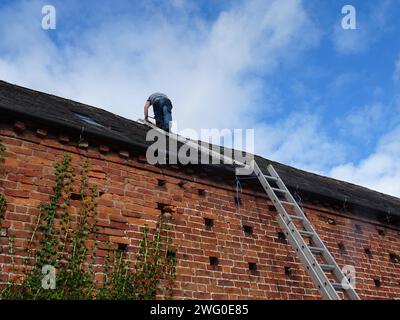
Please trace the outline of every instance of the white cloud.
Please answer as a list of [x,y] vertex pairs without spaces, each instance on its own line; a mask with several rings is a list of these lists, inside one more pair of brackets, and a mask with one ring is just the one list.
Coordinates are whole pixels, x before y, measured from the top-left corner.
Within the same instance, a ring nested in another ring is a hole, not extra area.
[[330,140],[321,126],[321,121],[316,115],[300,113],[293,113],[284,120],[273,125],[260,124],[256,129],[256,141],[263,141],[255,146],[256,153],[265,155],[270,159],[281,161],[290,165],[317,173],[321,173],[328,167],[340,162],[344,161],[344,147]]
[[329,87],[330,90],[336,94],[342,94],[349,86],[353,85],[359,81],[359,75],[353,72],[348,72],[346,73],[342,73],[336,76],[332,82]]
[[358,184],[395,196],[400,197],[400,138],[400,126],[399,126],[381,138],[376,150],[369,156],[357,163],[349,163],[335,167],[331,170],[330,175],[331,176],[338,179]]
[[[351,162],[336,166],[329,170],[326,174],[335,178],[361,185],[388,194],[395,196],[400,197],[400,120],[398,116],[400,108],[400,99],[395,95],[388,106],[378,103],[367,105],[357,108],[351,110],[344,119],[338,119],[337,122],[342,134],[350,134],[359,139],[370,142],[371,138],[386,132],[379,140],[373,152],[356,163]],[[400,58],[396,65],[396,70],[400,69]]]
[[367,142],[371,140],[372,137],[376,135],[376,133],[387,129],[389,122],[385,120],[387,113],[383,104],[379,103],[374,103],[376,104],[367,105],[360,107],[351,109],[345,117],[336,119],[336,123],[342,135],[351,135],[351,137]]
[[362,29],[348,30],[343,29],[340,24],[337,24],[334,29],[333,38],[335,48],[339,53],[344,54],[350,54],[357,53],[361,52],[367,48],[369,41],[369,35],[366,29]]

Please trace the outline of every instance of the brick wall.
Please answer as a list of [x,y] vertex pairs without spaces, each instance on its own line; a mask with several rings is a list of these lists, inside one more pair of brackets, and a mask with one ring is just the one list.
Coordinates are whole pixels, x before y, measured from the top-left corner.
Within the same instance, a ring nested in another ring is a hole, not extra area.
[[[6,175],[0,186],[0,191],[4,191],[8,202],[6,214],[0,221],[0,282],[8,279],[11,263],[7,248],[9,235],[14,234],[16,254],[23,254],[38,215],[38,204],[49,199],[54,181],[54,162],[68,152],[72,155],[74,165],[80,166],[87,157],[90,161],[90,182],[97,184],[101,195],[99,199],[100,239],[106,242],[129,244],[128,250],[134,255],[144,224],[153,229],[160,212],[159,203],[171,205],[177,209],[171,220],[173,244],[178,260],[175,299],[316,299],[320,298],[291,248],[280,235],[273,208],[265,195],[243,190],[240,207],[235,204],[236,191],[233,185],[213,183],[212,179],[200,179],[184,173],[178,168],[157,168],[144,163],[142,155],[130,155],[125,152],[109,152],[107,147],[81,149],[43,131],[28,130],[18,133],[12,127],[1,125],[0,136],[7,149],[5,163]],[[387,299],[400,298],[400,263],[390,260],[390,254],[399,254],[400,234],[398,229],[382,226],[378,222],[357,218],[348,213],[305,204],[305,212],[341,267],[346,264],[356,266],[357,290],[362,299]],[[218,257],[218,266],[210,265],[210,257],[214,263]],[[165,184],[159,187],[159,180],[164,180]],[[247,233],[242,229],[245,224]]]

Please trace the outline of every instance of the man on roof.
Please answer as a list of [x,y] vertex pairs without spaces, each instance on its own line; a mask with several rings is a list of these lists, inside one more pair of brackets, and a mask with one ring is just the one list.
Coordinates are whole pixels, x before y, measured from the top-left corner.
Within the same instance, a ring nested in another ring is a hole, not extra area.
[[161,93],[152,93],[147,100],[144,106],[144,113],[145,121],[148,121],[148,109],[152,106],[157,127],[169,132],[172,119],[172,109],[173,107],[170,99],[165,94]]

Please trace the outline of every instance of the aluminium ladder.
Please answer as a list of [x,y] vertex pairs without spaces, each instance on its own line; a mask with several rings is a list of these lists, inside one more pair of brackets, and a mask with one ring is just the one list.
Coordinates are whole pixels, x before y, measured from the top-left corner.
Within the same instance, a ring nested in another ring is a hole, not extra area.
[[[269,174],[265,175],[254,160],[254,172],[274,205],[278,213],[277,218],[279,224],[289,242],[295,250],[310,277],[324,299],[331,300],[340,300],[340,296],[337,291],[342,291],[349,300],[360,300],[358,295],[319,236],[314,229],[303,211],[297,203],[292,195],[285,185],[272,165],[268,165],[267,170]],[[336,279],[336,282],[331,282],[325,272],[331,272],[332,276]],[[303,238],[308,238],[312,241],[312,245],[308,245]],[[318,254],[324,262],[320,263],[316,257]],[[270,181],[279,187],[278,188],[272,187]],[[301,225],[301,229],[297,228],[296,221]],[[290,207],[292,212],[288,213],[287,209],[285,209]],[[283,196],[285,200],[281,200]]]
[[[340,300],[339,291],[343,292],[348,299],[353,300],[361,300],[351,284],[334,259],[321,239],[312,226],[309,220],[271,164],[267,166],[268,175],[264,174],[254,159],[250,166],[268,196],[271,200],[278,213],[277,217],[278,223],[312,280],[322,297],[327,300]],[[248,168],[249,165],[240,162],[200,145],[200,144],[175,134],[171,134],[158,128],[152,123],[139,119],[140,122],[179,142],[185,143],[195,149],[219,159],[235,165]],[[306,243],[305,238],[311,239],[312,245]],[[337,279],[332,282],[326,273],[331,273],[331,278]],[[288,212],[287,208],[290,208],[292,212]],[[300,229],[296,224],[296,222],[300,224]],[[323,262],[319,262],[318,255]],[[278,187],[272,186],[271,182]]]

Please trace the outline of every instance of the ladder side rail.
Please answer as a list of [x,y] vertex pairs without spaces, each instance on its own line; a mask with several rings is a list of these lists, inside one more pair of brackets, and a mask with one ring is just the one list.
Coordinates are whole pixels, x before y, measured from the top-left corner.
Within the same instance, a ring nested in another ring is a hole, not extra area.
[[274,168],[270,163],[267,167],[267,169],[271,176],[277,178],[276,184],[277,184],[279,188],[285,191],[284,195],[287,201],[294,204],[293,205],[293,206],[297,215],[305,219],[305,221],[309,221],[307,217],[303,211],[299,206],[297,202],[294,198],[291,193],[286,186]]
[[316,246],[325,250],[321,253],[324,259],[328,265],[332,265],[335,267],[332,271],[334,275],[337,280],[343,287],[345,292],[349,297],[350,299],[354,300],[358,300],[360,299],[358,295],[350,283],[340,267],[314,228],[308,219],[302,221],[302,225],[305,231],[308,231],[313,233],[312,239]]
[[[310,277],[312,281],[323,298],[329,300],[340,300],[340,297],[336,291],[327,278],[325,279],[317,274],[322,274],[323,271],[319,264],[315,262],[315,257],[313,257],[311,251],[309,250],[307,245],[301,244],[296,238],[294,232],[291,232],[290,228],[286,223],[281,215],[278,215],[277,219],[278,223],[283,231],[285,231],[286,237],[291,245],[295,249],[297,256],[305,267],[305,270]],[[317,268],[320,268],[319,272],[315,272]],[[305,249],[301,250],[302,246]],[[309,257],[312,256],[312,258]]]
[[351,284],[349,283],[347,278],[344,274],[334,258],[308,219],[303,211],[299,206],[277,173],[274,167],[270,164],[268,166],[268,170],[272,176],[278,178],[277,183],[280,188],[286,191],[285,195],[289,195],[290,202],[294,201],[296,203],[295,208],[296,213],[305,219],[303,221],[303,226],[305,230],[313,233],[314,234],[312,238],[316,245],[324,249],[322,254],[327,264],[336,266],[334,267],[333,272],[337,280],[342,284],[346,285],[345,293],[349,296],[350,299],[356,300],[360,299],[358,295],[355,291]]
[[278,212],[278,222],[283,231],[285,231],[286,236],[293,248],[295,248],[299,258],[306,267],[306,271],[310,276],[320,292],[325,299],[336,300],[340,300],[340,297],[322,269],[311,251],[304,241],[297,228],[274,192],[258,166],[256,162],[254,165],[254,171],[259,179],[261,184],[275,206]]
[[313,238],[317,246],[324,248],[324,250],[322,254],[326,262],[330,265],[334,265],[335,267],[332,271],[334,275],[338,281],[338,283],[342,284],[344,290],[350,299],[355,300],[360,300],[359,296],[358,295],[353,287],[348,280],[332,255],[318,235],[316,232]]
[[358,295],[350,283],[340,267],[337,263],[333,256],[328,249],[325,244],[320,237],[311,224],[308,219],[307,221],[303,221],[303,226],[306,231],[314,232],[312,238],[316,246],[325,249],[322,253],[323,258],[324,258],[328,265],[332,265],[335,267],[332,271],[334,275],[338,282],[343,286],[345,292],[349,297],[350,299],[355,300],[360,300]]

